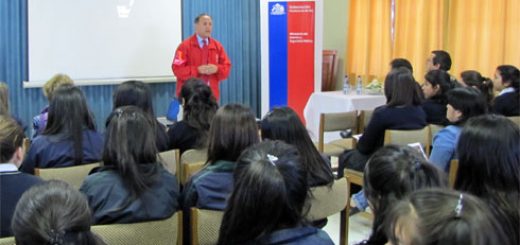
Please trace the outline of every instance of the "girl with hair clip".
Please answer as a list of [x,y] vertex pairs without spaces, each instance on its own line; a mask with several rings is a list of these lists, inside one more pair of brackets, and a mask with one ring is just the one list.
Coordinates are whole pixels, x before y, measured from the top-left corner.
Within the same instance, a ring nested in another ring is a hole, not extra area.
[[113,110],[119,107],[124,106],[128,106],[130,105],[139,107],[143,112],[144,110],[146,116],[150,117],[152,124],[153,131],[155,135],[155,140],[156,146],[159,152],[168,150],[168,136],[166,132],[167,131],[166,127],[156,120],[154,111],[153,106],[151,89],[148,85],[141,81],[130,80],[132,81],[127,81],[119,85],[114,92],[113,97]]
[[261,133],[262,139],[281,140],[297,147],[302,156],[302,163],[308,174],[309,185],[312,187],[323,185],[329,185],[333,183],[334,179],[330,164],[317,150],[309,136],[304,126],[295,112],[291,109],[287,107],[283,107],[279,108],[275,108],[264,117],[261,122]]
[[461,85],[467,87],[472,87],[477,89],[481,91],[482,95],[484,95],[488,105],[491,105],[494,95],[493,82],[490,78],[484,77],[477,71],[473,70],[466,70],[468,71],[463,71],[461,74]]
[[489,209],[483,201],[472,195],[449,190],[434,189],[417,191],[406,198],[393,207],[385,221],[385,230],[391,244],[396,245],[400,244],[407,245],[428,245],[432,244],[455,245],[465,244],[470,245],[515,244],[508,241],[508,237],[501,228],[500,224],[492,214]]
[[431,162],[442,170],[446,172],[450,169],[450,161],[457,158],[456,153],[456,147],[461,130],[468,119],[487,113],[487,104],[483,96],[477,89],[469,87],[462,87],[460,88],[455,88],[447,93],[447,106],[446,117],[451,124],[441,130],[433,137],[432,150],[430,157]]
[[456,179],[455,189],[473,194],[484,200],[488,205],[501,224],[505,232],[512,240],[512,244],[519,244],[520,216],[520,173],[519,169],[520,159],[520,128],[506,117],[498,115],[484,115],[468,120],[461,133],[457,148],[459,159],[459,166]]
[[454,87],[450,79],[450,75],[446,71],[440,70],[431,70],[424,76],[425,80],[421,87],[426,100],[423,102],[422,107],[426,115],[426,120],[428,124],[447,125],[446,112],[446,93]]
[[388,241],[383,228],[383,224],[391,207],[400,200],[406,197],[415,191],[423,188],[442,187],[446,187],[446,179],[444,174],[434,166],[428,163],[418,151],[408,146],[387,145],[374,153],[367,163],[364,173],[364,193],[374,214],[374,220],[372,229],[372,233],[368,239],[359,244],[384,244]]
[[182,88],[180,95],[180,99],[183,107],[183,120],[174,124],[168,131],[169,143],[169,149],[180,149],[181,154],[188,149],[198,149],[207,147],[207,138],[211,121],[218,108],[218,105],[211,91],[211,88],[200,79],[193,78],[186,81]]
[[89,163],[98,162],[101,158],[103,138],[97,131],[83,93],[79,88],[72,85],[62,85],[53,91],[48,112],[48,119],[46,127],[42,134],[34,139],[20,169],[24,172],[34,174],[34,168],[41,168],[64,167],[84,164]]
[[41,181],[39,177],[19,172],[18,168],[23,160],[24,156],[23,143],[25,136],[20,126],[11,118],[4,115],[0,115],[0,201],[0,237],[5,237],[12,236],[12,232],[10,228],[11,220],[16,205],[23,193],[31,187],[40,183]]
[[420,129],[426,126],[426,115],[420,105],[421,101],[420,90],[416,85],[415,79],[408,68],[400,67],[389,72],[385,79],[384,93],[387,100],[386,104],[375,109],[372,117],[365,131],[358,142],[355,150],[345,151],[340,157],[338,171],[338,177],[342,177],[345,167],[359,171],[363,171],[369,157],[377,150],[383,146],[385,130],[390,129]]
[[517,67],[510,65],[502,65],[497,67],[495,74],[495,78],[493,81],[495,90],[499,91],[498,96],[494,99],[493,103],[492,112],[503,115],[508,117],[513,116],[520,116],[520,71]]
[[118,108],[109,116],[103,155],[103,166],[100,171],[87,176],[80,189],[86,196],[93,212],[94,222],[97,224],[128,223],[169,218],[178,208],[179,187],[175,176],[166,170],[157,158],[158,151],[156,147],[152,122],[145,112],[134,106],[124,106]]
[[16,244],[23,245],[39,244],[60,245],[104,245],[105,243],[96,235],[89,230],[92,222],[91,213],[88,204],[83,195],[68,184],[64,182],[56,180],[51,180],[41,185],[36,186],[28,190],[22,197],[18,203],[13,217],[12,226],[16,242]]
[[307,180],[308,175],[301,163],[301,159],[298,151],[295,147],[279,141],[265,141],[257,145],[251,147],[244,151],[237,162],[233,175],[235,179],[233,192],[230,197],[224,215],[217,244],[307,244],[311,245],[334,244],[329,236],[323,231],[317,228],[306,225],[303,218],[308,208],[305,204],[309,191],[309,186]]

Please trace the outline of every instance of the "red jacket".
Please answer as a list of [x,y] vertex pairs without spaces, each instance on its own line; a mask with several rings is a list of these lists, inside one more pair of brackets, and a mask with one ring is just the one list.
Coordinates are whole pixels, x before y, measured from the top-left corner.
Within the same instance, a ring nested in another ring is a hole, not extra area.
[[209,38],[208,51],[208,64],[214,64],[218,66],[218,70],[217,73],[210,75],[203,75],[198,73],[197,68],[198,66],[202,65],[202,48],[200,48],[196,35],[194,35],[183,41],[177,48],[172,65],[173,72],[177,79],[176,90],[177,97],[179,95],[184,82],[190,78],[196,77],[208,82],[216,99],[219,100],[219,81],[227,79],[231,68],[231,63],[223,47],[219,42],[212,38]]

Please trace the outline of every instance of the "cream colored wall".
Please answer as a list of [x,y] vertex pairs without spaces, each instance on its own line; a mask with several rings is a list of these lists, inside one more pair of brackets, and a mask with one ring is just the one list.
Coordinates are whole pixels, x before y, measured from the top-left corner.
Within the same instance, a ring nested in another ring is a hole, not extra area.
[[328,49],[337,50],[338,54],[338,63],[337,68],[338,70],[336,78],[336,88],[337,90],[341,89],[344,74],[345,60],[345,56],[347,45],[347,34],[348,16],[347,16],[350,0],[324,0],[324,21],[323,44],[323,49]]

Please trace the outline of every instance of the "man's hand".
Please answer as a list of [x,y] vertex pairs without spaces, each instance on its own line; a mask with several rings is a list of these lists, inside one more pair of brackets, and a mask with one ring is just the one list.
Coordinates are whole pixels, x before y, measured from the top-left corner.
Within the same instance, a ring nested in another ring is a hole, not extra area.
[[202,65],[198,67],[197,68],[199,74],[207,75],[211,75],[217,73],[218,71],[218,66],[211,64],[207,65]]

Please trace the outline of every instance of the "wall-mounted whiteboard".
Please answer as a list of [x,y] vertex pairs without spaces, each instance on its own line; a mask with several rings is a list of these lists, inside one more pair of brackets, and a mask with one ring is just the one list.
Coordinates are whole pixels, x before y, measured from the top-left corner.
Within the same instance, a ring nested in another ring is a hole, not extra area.
[[36,83],[40,84],[56,73],[64,73],[69,75],[76,81],[119,81],[127,79],[160,80],[165,78],[174,79],[171,69],[171,64],[175,49],[181,41],[181,0],[28,0],[28,32],[29,88]]

